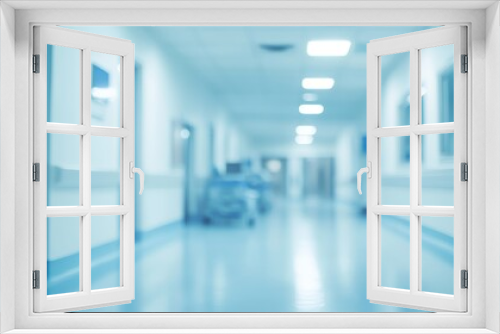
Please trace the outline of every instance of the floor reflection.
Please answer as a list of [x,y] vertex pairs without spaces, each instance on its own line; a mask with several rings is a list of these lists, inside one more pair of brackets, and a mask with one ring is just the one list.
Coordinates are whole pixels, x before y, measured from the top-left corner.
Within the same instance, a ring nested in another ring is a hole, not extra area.
[[[93,312],[402,312],[411,310],[394,307],[371,304],[366,298],[366,220],[360,209],[346,205],[334,205],[328,200],[294,201],[280,200],[267,216],[258,220],[253,228],[243,224],[220,223],[207,226],[196,222],[171,224],[157,230],[138,236],[136,251],[136,299],[130,304],[89,310]],[[104,267],[100,267],[101,272],[94,274],[104,276],[110,274]],[[397,238],[400,233],[396,228],[393,237]]]

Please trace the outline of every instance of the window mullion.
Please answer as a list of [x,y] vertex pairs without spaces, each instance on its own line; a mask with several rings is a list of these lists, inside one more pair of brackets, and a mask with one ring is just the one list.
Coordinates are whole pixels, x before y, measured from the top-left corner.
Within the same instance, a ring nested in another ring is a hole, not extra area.
[[[418,50],[414,48],[410,50],[410,126],[411,130],[410,135],[410,208],[416,208],[420,202],[419,199],[419,154],[419,137],[414,130],[418,124],[419,92],[419,63]],[[411,209],[410,214],[410,290],[412,294],[418,291],[420,271],[419,236],[419,218]]]
[[[81,234],[81,253],[83,257],[81,274],[83,283],[83,291],[89,293],[91,288],[91,217],[90,211],[82,217],[82,226],[83,230]],[[82,70],[82,85],[81,89],[82,99],[82,124],[90,129],[91,123],[91,52],[89,48],[83,49]],[[81,156],[82,165],[81,169],[82,173],[82,194],[83,206],[87,208],[91,208],[91,135],[89,131],[82,136],[82,143]]]

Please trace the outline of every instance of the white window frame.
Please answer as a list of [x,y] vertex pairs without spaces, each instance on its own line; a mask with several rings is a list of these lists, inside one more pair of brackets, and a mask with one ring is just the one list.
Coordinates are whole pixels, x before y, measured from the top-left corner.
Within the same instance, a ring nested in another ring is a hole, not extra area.
[[[369,333],[385,327],[384,332],[400,333],[409,332],[434,332],[486,333],[500,328],[499,311],[500,290],[499,231],[495,220],[500,214],[498,202],[490,202],[500,198],[500,177],[494,176],[486,182],[485,170],[497,171],[500,156],[498,135],[492,143],[486,142],[486,129],[494,131],[500,123],[486,122],[486,106],[493,109],[487,112],[491,117],[500,106],[499,96],[500,69],[491,73],[485,71],[485,62],[499,62],[500,36],[498,32],[498,7],[496,2],[488,10],[476,7],[492,4],[471,1],[439,2],[442,9],[430,8],[430,2],[416,2],[403,9],[387,9],[387,2],[370,2],[369,9],[360,9],[363,3],[343,1],[337,2],[337,8],[327,8],[334,5],[310,1],[282,2],[257,2],[250,4],[212,1],[163,4],[172,8],[146,9],[150,2],[135,3],[136,8],[143,6],[145,10],[119,9],[104,11],[98,8],[107,5],[105,1],[88,1],[77,4],[88,9],[56,9],[68,3],[43,1],[18,3],[27,10],[14,10],[8,5],[17,6],[15,1],[1,4],[1,79],[0,150],[1,243],[1,326],[3,331],[16,329],[16,333],[35,333],[39,328],[68,334],[77,329],[89,329],[85,332],[99,333],[107,329],[127,329],[127,333],[145,333],[156,328],[160,332],[195,332],[199,333],[218,332],[224,333],[247,332],[265,333],[332,332]],[[468,309],[467,313],[399,314],[347,313],[229,314],[87,314],[33,314],[33,292],[31,288],[31,278],[33,246],[33,191],[30,179],[32,156],[33,111],[31,62],[33,26],[39,24],[70,25],[332,25],[403,25],[437,25],[459,24],[468,26],[468,53],[470,58],[468,81],[468,150],[469,154],[468,221],[468,266],[469,270]],[[405,5],[398,1],[399,8]],[[463,6],[459,10],[452,6]]]

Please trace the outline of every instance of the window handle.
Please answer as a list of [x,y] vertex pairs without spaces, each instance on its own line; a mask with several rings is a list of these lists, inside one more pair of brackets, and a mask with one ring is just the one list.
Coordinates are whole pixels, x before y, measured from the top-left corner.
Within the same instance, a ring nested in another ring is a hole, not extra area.
[[362,194],[361,187],[361,180],[362,174],[367,173],[367,177],[369,180],[372,176],[371,169],[371,162],[367,162],[367,167],[362,168],[358,171],[357,176],[357,188],[360,195]]
[[139,174],[140,178],[140,188],[139,195],[142,195],[144,188],[144,183],[145,175],[143,171],[139,168],[134,167],[134,163],[132,160],[129,164],[129,177],[132,179],[134,179],[134,175],[135,173]]

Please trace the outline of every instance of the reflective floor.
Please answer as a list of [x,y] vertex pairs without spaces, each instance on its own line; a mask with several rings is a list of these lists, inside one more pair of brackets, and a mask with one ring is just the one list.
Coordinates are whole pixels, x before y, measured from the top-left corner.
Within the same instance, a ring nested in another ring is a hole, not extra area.
[[[183,223],[172,224],[138,237],[136,252],[136,299],[130,304],[90,310],[104,312],[414,312],[414,310],[371,304],[366,298],[366,224],[365,215],[362,208],[346,205],[332,205],[329,200],[288,201],[280,200],[267,216],[258,220],[254,226],[225,222],[207,226],[194,222],[187,225]],[[399,255],[401,245],[409,238],[395,218],[388,218],[382,234],[394,241],[392,250],[383,250],[392,253],[391,261],[406,261]],[[433,254],[439,253],[432,266],[447,271],[452,270],[451,252],[453,247],[446,244],[446,239],[436,237]],[[390,283],[403,287],[408,281],[408,273],[401,272],[391,276]],[[114,270],[101,266],[93,273],[104,281],[113,278]],[[395,264],[399,269],[406,266]]]

